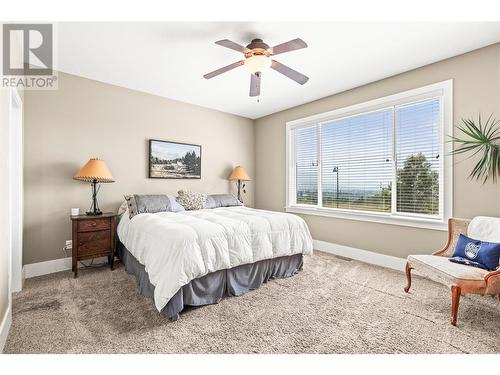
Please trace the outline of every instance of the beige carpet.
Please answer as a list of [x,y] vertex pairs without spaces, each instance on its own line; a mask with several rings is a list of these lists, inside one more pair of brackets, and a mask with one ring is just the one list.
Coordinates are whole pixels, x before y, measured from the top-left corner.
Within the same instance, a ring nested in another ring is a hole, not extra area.
[[415,277],[411,294],[405,294],[402,289],[405,279],[402,273],[357,262],[345,260],[317,251],[314,256],[306,258],[304,270],[292,278],[275,280],[241,297],[224,299],[220,304],[190,309],[182,314],[179,321],[171,322],[158,314],[150,300],[138,294],[134,277],[127,275],[121,265],[113,272],[106,268],[82,270],[78,279],[73,279],[70,271],[27,280],[24,290],[13,298],[13,323],[5,349],[6,353],[500,353],[500,302],[490,297],[463,297],[460,306],[458,328],[449,324],[450,307],[449,292],[444,286]]

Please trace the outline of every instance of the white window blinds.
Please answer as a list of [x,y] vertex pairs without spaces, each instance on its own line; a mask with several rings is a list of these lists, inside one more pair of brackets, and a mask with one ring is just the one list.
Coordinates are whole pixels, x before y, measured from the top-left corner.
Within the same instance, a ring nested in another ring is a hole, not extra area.
[[397,163],[397,211],[403,213],[434,215],[439,215],[439,179],[441,166],[440,123],[440,100],[438,98],[427,101],[396,107],[396,141]]
[[324,207],[357,210],[391,212],[391,187],[393,172],[393,130],[392,109],[385,109],[379,111],[363,114],[321,124],[321,145],[322,199]]
[[318,161],[319,157],[318,152],[318,126],[312,126],[297,129],[294,133],[295,155],[295,162],[296,168],[295,172],[296,180],[296,192],[297,190],[296,202],[300,204],[313,205],[318,205]]

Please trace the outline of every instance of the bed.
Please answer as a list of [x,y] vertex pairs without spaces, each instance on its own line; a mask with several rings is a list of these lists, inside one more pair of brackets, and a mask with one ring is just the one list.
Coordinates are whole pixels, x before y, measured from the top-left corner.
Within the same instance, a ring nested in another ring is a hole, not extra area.
[[291,214],[234,206],[178,212],[141,213],[130,218],[127,211],[121,217],[117,228],[118,240],[118,253],[128,273],[135,275],[142,294],[153,298],[157,310],[172,320],[177,320],[185,306],[199,306],[216,303],[225,297],[238,296],[257,288],[271,279],[293,276],[303,268],[303,255],[312,254],[312,239],[307,226],[302,218]]

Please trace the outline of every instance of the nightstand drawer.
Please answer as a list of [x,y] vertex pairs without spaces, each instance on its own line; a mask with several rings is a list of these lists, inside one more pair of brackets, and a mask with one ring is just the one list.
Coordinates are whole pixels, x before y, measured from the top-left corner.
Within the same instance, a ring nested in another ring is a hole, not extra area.
[[78,257],[109,252],[112,250],[111,243],[111,230],[101,230],[103,231],[88,232],[78,233]]
[[98,219],[82,220],[78,222],[78,232],[94,231],[99,230],[109,229],[111,226],[111,221],[107,218],[101,218],[103,219]]

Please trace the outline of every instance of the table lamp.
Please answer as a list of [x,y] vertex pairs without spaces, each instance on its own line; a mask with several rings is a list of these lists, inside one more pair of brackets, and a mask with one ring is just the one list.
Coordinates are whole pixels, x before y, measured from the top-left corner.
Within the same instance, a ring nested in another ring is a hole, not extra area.
[[251,179],[243,167],[239,166],[236,166],[231,173],[228,179],[231,180],[237,180],[238,191],[238,195],[237,197],[240,202],[242,202],[241,191],[243,186],[243,191],[245,187],[245,184],[242,185],[242,181],[250,181]]
[[82,181],[91,182],[92,190],[92,204],[90,210],[85,214],[90,215],[101,215],[102,213],[99,208],[97,200],[97,194],[100,188],[96,187],[98,183],[110,183],[115,182],[108,168],[105,163],[101,160],[97,158],[91,158],[73,177],[73,179]]

